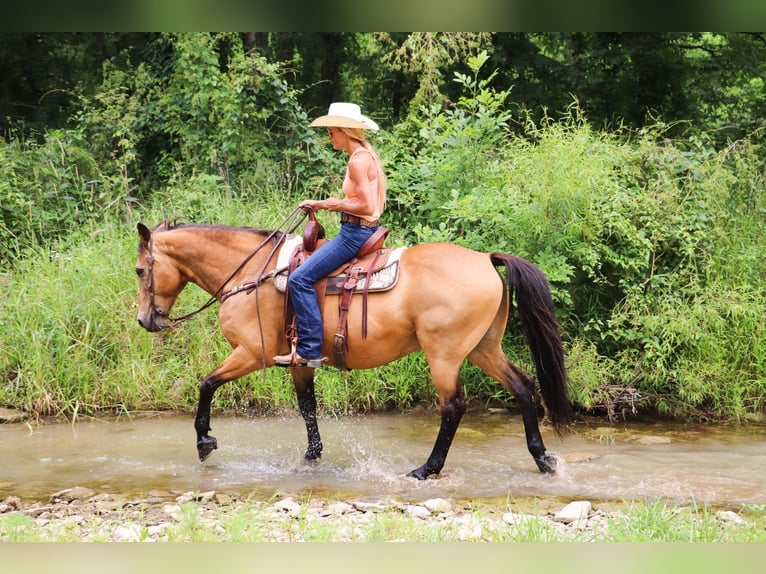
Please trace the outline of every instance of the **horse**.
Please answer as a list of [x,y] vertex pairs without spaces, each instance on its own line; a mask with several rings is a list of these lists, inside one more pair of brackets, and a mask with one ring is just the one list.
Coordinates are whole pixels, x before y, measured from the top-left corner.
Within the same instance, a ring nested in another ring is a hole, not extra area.
[[[535,379],[505,357],[501,344],[514,303],[532,355],[545,413],[558,436],[564,437],[573,421],[561,337],[548,282],[539,267],[520,257],[500,252],[484,253],[446,242],[418,244],[401,252],[399,280],[391,290],[369,295],[366,339],[361,334],[361,305],[352,305],[348,312],[346,368],[370,370],[420,350],[424,353],[437,394],[441,422],[432,451],[423,465],[407,473],[420,480],[440,475],[463,414],[468,410],[458,370],[466,359],[516,397],[524,424],[527,447],[541,473],[556,473],[557,457],[546,452],[538,422],[539,410]],[[274,284],[278,250],[288,232],[200,223],[170,224],[164,221],[152,229],[138,222],[139,243],[136,270],[139,285],[137,321],[143,329],[153,333],[178,324],[169,314],[183,287],[192,282],[211,295],[207,305],[219,302],[219,326],[233,351],[201,381],[195,423],[198,460],[205,461],[219,444],[209,433],[213,394],[222,384],[274,365],[273,356],[291,351],[290,341],[285,337],[285,296]],[[289,368],[308,439],[304,460],[313,463],[321,457],[323,446],[317,422],[314,369],[296,366]],[[338,320],[338,296],[323,297],[324,342],[329,367],[333,367],[333,329]]]

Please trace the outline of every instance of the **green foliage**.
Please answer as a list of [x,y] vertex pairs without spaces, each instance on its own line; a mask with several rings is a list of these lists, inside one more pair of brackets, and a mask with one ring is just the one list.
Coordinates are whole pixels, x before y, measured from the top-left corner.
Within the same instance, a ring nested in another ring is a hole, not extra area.
[[508,135],[506,129],[510,114],[502,107],[510,91],[498,92],[489,86],[492,78],[479,79],[480,71],[489,56],[483,52],[467,60],[471,74],[455,73],[454,81],[463,87],[465,93],[453,108],[442,109],[438,105],[420,108],[421,114],[411,113],[410,117],[394,131],[393,141],[384,141],[382,145],[383,155],[389,160],[390,214],[386,218],[412,233],[411,241],[449,240],[453,238],[446,231],[445,214],[453,202],[473,190],[488,190],[497,187],[501,180],[501,168],[497,152],[503,147]]
[[253,52],[245,53],[236,34],[162,34],[151,46],[154,57],[135,65],[114,59],[105,63],[103,88],[84,105],[77,123],[91,140],[102,158],[115,158],[125,181],[126,189],[138,179],[144,189],[136,193],[140,198],[148,195],[150,187],[167,181],[176,171],[180,162],[186,170],[220,176],[228,186],[235,186],[243,173],[281,171],[284,175],[284,191],[292,190],[296,182],[318,175],[306,158],[322,154],[315,131],[309,129],[307,115],[297,103],[298,92],[289,86],[278,65]]
[[[766,393],[766,298],[763,257],[766,246],[763,129],[723,146],[690,124],[654,122],[639,129],[595,130],[576,99],[558,118],[513,112],[511,88],[499,88],[499,73],[485,70],[494,55],[479,51],[453,72],[454,99],[433,92],[399,124],[374,136],[389,176],[389,205],[384,217],[395,244],[448,240],[479,250],[512,252],[538,264],[549,279],[565,335],[573,401],[582,409],[615,413],[651,408],[670,415],[746,419],[763,413]],[[169,333],[150,335],[135,327],[135,219],[154,224],[165,218],[273,228],[305,197],[337,193],[345,159],[329,149],[320,130],[312,131],[280,67],[255,53],[244,52],[232,34],[162,34],[146,46],[151,55],[134,67],[129,57],[116,57],[105,66],[102,90],[84,101],[77,129],[50,131],[34,142],[19,134],[0,144],[1,261],[4,268],[0,310],[0,402],[36,413],[75,417],[84,412],[195,407],[198,381],[229,353],[212,312]],[[381,369],[345,374],[322,370],[318,391],[322,407],[333,413],[405,407],[434,400],[425,362],[418,354]],[[287,374],[274,371],[225,385],[215,396],[219,408],[292,409],[295,397]],[[507,401],[505,390],[468,365],[462,371],[467,396],[480,401]],[[512,360],[528,371],[530,362],[523,339],[515,331],[507,336],[506,349]],[[195,308],[206,296],[191,286],[178,302],[179,310]],[[337,232],[337,218],[324,218],[328,233]]]
[[457,75],[466,90],[454,108],[408,120],[419,127],[418,138],[410,137],[411,156],[400,151],[391,170],[394,219],[411,232],[411,241],[451,240],[481,251],[504,250],[536,262],[548,276],[572,353],[589,367],[573,362],[572,396],[585,408],[614,407],[615,396],[630,397],[668,414],[695,413],[739,417],[762,410],[766,368],[763,332],[757,318],[764,316],[763,266],[756,255],[764,249],[764,207],[761,193],[763,164],[758,154],[761,132],[718,153],[700,136],[676,141],[666,138],[669,127],[660,123],[637,132],[596,133],[584,119],[576,102],[561,121],[526,122],[524,138],[510,136],[504,129],[508,119],[501,104],[508,94],[497,94],[479,75],[482,59],[468,60],[475,76]]
[[12,262],[30,247],[40,247],[67,234],[80,225],[95,225],[101,218],[102,211],[112,206],[112,188],[109,182],[101,181],[100,171],[88,148],[88,143],[76,133],[69,131],[56,131],[48,134],[42,143],[18,138],[8,143],[0,140],[0,239],[0,263]]

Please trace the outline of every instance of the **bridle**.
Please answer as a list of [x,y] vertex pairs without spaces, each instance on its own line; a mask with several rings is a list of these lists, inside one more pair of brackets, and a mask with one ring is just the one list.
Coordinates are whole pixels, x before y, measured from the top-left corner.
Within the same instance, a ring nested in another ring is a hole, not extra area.
[[[148,253],[146,270],[148,277],[149,304],[152,316],[166,319],[169,323],[163,328],[173,328],[202,312],[220,299],[221,303],[234,294],[244,290],[248,292],[256,291],[256,301],[258,301],[258,293],[257,289],[262,283],[278,274],[282,270],[277,270],[264,274],[265,269],[289,233],[294,231],[307,215],[306,210],[298,207],[250,253],[244,259],[210,297],[205,303],[195,310],[177,318],[172,318],[155,303],[155,285],[153,268],[155,259],[153,253],[153,235],[149,237],[147,244]],[[256,280],[224,293],[224,288],[262,248],[270,242],[274,244],[272,249],[259,272]],[[257,304],[259,317],[260,325],[260,306]],[[301,213],[304,217],[299,217]],[[285,231],[281,231],[283,227]]]

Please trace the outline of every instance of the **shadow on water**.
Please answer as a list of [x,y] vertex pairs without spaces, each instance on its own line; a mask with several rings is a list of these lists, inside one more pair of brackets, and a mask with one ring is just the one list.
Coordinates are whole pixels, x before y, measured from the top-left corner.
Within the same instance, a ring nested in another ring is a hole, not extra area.
[[536,496],[609,500],[658,500],[733,505],[766,503],[766,430],[763,426],[723,427],[674,424],[627,424],[594,426],[579,422],[576,434],[562,442],[551,432],[543,432],[548,450],[560,458],[557,476],[541,475],[527,451],[520,417],[506,413],[469,412],[460,428],[441,477],[421,482],[406,477],[406,473],[423,463],[431,449],[439,423],[435,413],[414,413],[320,419],[325,451],[321,463],[308,465],[301,461],[306,439],[301,417],[269,418],[219,417],[212,422],[220,447],[204,464],[197,461],[192,418],[164,415],[142,418],[33,426],[21,424],[0,425],[0,500],[10,495],[42,499],[59,490],[79,485],[103,492],[141,495],[155,490],[175,492],[215,490],[263,495],[306,492],[361,497],[394,496],[412,500],[436,497],[463,499]]

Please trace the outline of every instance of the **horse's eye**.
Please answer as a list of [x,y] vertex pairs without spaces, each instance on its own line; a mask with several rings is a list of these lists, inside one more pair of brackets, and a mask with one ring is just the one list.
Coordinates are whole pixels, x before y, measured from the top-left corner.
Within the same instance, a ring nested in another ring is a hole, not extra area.
[[145,269],[140,267],[136,267],[135,271],[138,277],[142,277],[145,271]]

